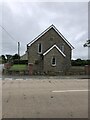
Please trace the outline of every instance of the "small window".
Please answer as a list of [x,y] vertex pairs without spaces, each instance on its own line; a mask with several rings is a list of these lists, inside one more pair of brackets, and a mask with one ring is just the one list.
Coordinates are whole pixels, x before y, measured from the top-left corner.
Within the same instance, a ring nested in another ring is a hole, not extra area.
[[51,62],[52,66],[56,66],[56,57],[54,55],[51,60]]
[[63,44],[61,48],[62,52],[64,52],[64,46]]
[[38,53],[42,53],[42,44],[40,42],[38,45]]

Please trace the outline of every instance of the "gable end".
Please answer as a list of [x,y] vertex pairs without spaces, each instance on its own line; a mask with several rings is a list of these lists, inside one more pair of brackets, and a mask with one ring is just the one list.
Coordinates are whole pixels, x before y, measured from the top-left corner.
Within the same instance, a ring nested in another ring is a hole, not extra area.
[[33,40],[29,43],[28,42],[27,46],[30,46],[41,37],[52,28],[57,32],[55,33],[58,33],[61,38],[69,45],[71,49],[75,49],[74,48],[67,40],[59,31],[54,25],[52,25],[49,27],[38,36]]

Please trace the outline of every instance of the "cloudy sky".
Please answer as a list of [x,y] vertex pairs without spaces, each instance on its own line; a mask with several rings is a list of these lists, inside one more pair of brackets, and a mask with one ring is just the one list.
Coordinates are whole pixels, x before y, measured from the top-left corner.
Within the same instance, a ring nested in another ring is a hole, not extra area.
[[[2,54],[13,54],[17,53],[17,43],[19,40],[20,44],[20,53],[21,55],[25,53],[27,44],[36,37],[43,31],[47,28],[52,24],[54,24],[56,27],[64,36],[74,47],[75,48],[73,51],[72,55],[72,59],[78,59],[76,58],[87,59],[88,57],[88,49],[83,47],[83,45],[86,41],[88,38],[88,2],[23,2],[20,1],[16,2],[4,2],[0,3],[0,8],[0,13],[2,16],[2,20],[0,16],[0,34],[2,34],[2,52],[0,52],[0,56]],[[1,40],[0,42],[1,44]]]

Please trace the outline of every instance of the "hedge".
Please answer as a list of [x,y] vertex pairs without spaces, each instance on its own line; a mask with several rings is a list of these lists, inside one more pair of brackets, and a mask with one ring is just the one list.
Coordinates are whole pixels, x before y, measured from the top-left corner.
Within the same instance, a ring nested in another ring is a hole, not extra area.
[[14,59],[13,64],[28,64],[28,60],[15,60]]

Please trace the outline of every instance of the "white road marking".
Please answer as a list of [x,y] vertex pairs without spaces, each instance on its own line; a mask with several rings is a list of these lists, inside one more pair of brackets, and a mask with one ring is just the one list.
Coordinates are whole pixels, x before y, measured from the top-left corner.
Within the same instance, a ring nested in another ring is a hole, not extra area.
[[5,78],[5,80],[12,80],[12,78]]
[[88,92],[90,90],[59,90],[57,91],[51,91],[54,92]]
[[18,80],[24,80],[22,79],[15,79]]

